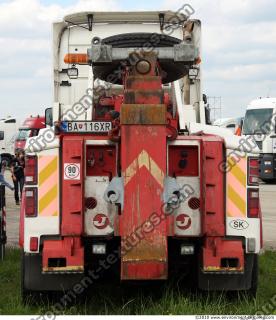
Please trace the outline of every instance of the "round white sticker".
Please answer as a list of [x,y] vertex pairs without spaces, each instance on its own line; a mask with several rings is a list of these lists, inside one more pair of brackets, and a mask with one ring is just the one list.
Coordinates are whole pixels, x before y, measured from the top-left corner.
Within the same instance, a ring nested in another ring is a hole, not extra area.
[[80,180],[80,164],[74,163],[65,163],[64,166],[64,179],[67,180]]

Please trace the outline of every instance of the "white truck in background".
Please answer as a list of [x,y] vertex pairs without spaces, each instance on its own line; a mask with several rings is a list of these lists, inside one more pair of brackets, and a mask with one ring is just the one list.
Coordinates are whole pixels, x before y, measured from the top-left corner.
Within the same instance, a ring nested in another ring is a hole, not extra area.
[[14,146],[15,136],[17,132],[18,128],[18,124],[16,118],[10,117],[8,117],[8,118],[0,120],[0,149],[1,163],[9,164],[11,160],[14,153]]
[[242,126],[243,120],[242,116],[237,118],[224,118],[218,119],[213,122],[213,125],[216,126],[223,128],[227,128],[228,129],[234,134],[235,134],[238,127]]
[[276,182],[276,98],[260,98],[254,100],[248,105],[244,121],[242,133],[247,136],[250,135],[254,136],[254,139],[258,146],[261,151],[260,156],[260,178],[265,182]]

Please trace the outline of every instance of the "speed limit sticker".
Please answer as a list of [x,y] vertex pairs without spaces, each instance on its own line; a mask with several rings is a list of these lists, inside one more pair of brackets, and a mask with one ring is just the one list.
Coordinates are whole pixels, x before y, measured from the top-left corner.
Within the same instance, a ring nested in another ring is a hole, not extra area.
[[64,180],[80,180],[80,164],[76,163],[64,163]]

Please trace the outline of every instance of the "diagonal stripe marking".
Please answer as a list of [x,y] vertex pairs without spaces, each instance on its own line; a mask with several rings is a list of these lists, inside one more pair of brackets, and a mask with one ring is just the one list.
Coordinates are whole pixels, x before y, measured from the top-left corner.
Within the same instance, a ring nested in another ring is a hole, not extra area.
[[236,203],[234,203],[229,199],[228,198],[227,209],[227,216],[234,217],[244,217],[245,215],[245,213],[240,211],[235,204]]
[[230,172],[242,185],[242,186],[246,187],[246,173],[240,168],[239,164],[235,164],[237,165],[233,166]]
[[246,186],[243,186],[240,182],[232,173],[231,171],[230,173],[229,171],[227,181],[228,179],[228,185],[233,187],[236,192],[243,197],[246,197]]
[[39,174],[39,186],[41,186],[50,175],[57,170],[57,157],[55,157]]
[[246,204],[245,202],[240,196],[232,187],[233,186],[228,185],[228,196],[230,199],[243,214],[245,214],[246,210]]
[[46,193],[44,197],[40,199],[39,204],[39,211],[42,212],[50,203],[52,201],[57,197],[57,185],[56,185]]

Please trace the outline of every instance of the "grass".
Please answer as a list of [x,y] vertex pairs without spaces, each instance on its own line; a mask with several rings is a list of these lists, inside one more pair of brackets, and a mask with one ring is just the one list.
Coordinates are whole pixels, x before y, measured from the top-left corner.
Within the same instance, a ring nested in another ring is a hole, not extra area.
[[[119,287],[115,285],[105,285],[101,288],[92,288],[90,294],[77,303],[67,307],[62,314],[91,314],[110,315],[123,314],[170,315],[193,314],[253,314],[267,304],[276,293],[276,252],[268,251],[260,257],[260,268],[259,287],[256,300],[244,294],[238,295],[234,297],[229,297],[222,293],[211,294],[199,292],[196,293],[182,290],[176,285],[169,284],[161,286],[144,286]],[[36,305],[30,303],[22,304],[20,296],[20,251],[15,249],[8,249],[6,258],[4,262],[0,262],[0,314],[12,315],[45,314],[55,302],[51,302],[45,297]],[[268,313],[276,315],[276,304],[272,312],[270,308]]]

